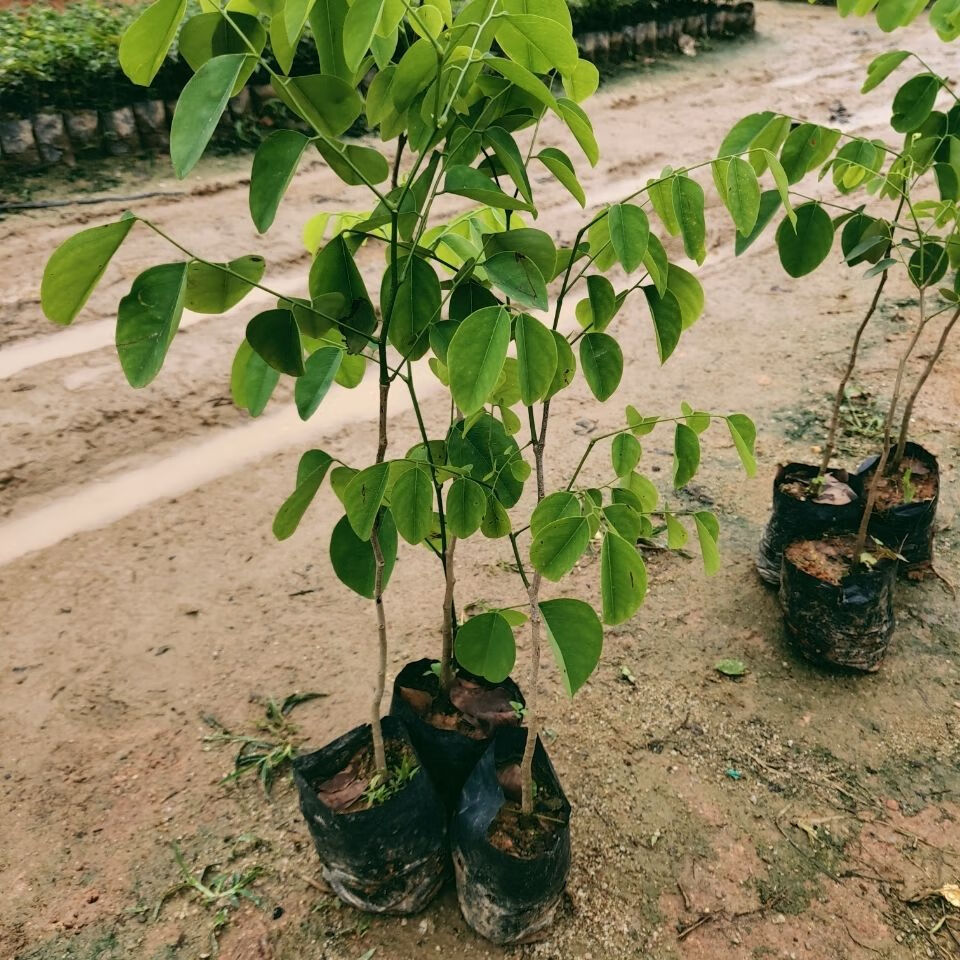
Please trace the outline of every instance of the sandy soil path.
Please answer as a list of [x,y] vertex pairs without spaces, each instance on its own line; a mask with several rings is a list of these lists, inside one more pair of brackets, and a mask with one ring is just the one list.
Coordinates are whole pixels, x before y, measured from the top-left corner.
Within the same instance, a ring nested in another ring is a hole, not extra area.
[[[327,694],[295,714],[304,742],[317,745],[365,718],[373,612],[339,586],[326,567],[327,542],[340,505],[325,491],[298,536],[281,545],[271,539],[270,518],[292,483],[299,451],[312,444],[344,456],[375,448],[374,428],[356,415],[355,395],[340,393],[304,427],[286,406],[253,423],[228,403],[229,362],[253,304],[219,318],[196,318],[179,334],[163,374],[137,394],[125,387],[110,344],[114,306],[137,272],[167,255],[145,231],[128,243],[73,331],[50,333],[36,302],[41,269],[50,248],[82,224],[105,221],[120,211],[107,205],[17,216],[0,223],[6,269],[0,289],[0,793],[0,955],[22,960],[201,957],[210,952],[216,909],[179,894],[153,916],[159,898],[180,878],[169,845],[176,841],[191,864],[227,873],[257,864],[262,905],[231,910],[219,944],[224,957],[405,960],[431,954],[458,957],[838,958],[960,956],[960,923],[927,933],[941,914],[936,901],[909,907],[901,898],[960,878],[960,635],[955,601],[937,583],[903,588],[897,641],[883,672],[867,679],[825,675],[795,658],[783,642],[775,598],[760,587],[751,565],[776,460],[808,457],[821,436],[816,418],[869,293],[835,262],[802,282],[784,277],[769,239],[736,261],[724,212],[711,208],[706,313],[665,368],[659,370],[648,317],[638,303],[626,311],[628,372],[614,401],[585,418],[586,387],[571,390],[554,406],[551,478],[568,476],[590,432],[615,427],[626,402],[650,412],[692,405],[753,414],[760,429],[761,476],[745,482],[727,438],[708,434],[705,470],[687,499],[712,504],[723,524],[724,570],[707,582],[696,558],[650,556],[651,597],[635,621],[608,632],[601,669],[571,706],[551,670],[546,681],[552,754],[575,807],[574,866],[565,913],[548,943],[505,955],[466,930],[449,890],[427,914],[404,923],[361,917],[316,892],[316,861],[287,783],[267,802],[253,783],[222,787],[231,751],[202,743],[208,714],[232,729],[253,732],[264,698],[310,688]],[[594,204],[624,196],[662,168],[710,156],[733,121],[767,106],[862,133],[885,133],[884,88],[863,99],[857,93],[867,61],[894,44],[865,23],[840,21],[833,9],[763,3],[756,38],[620,78],[604,87],[592,107],[603,159],[583,180]],[[257,238],[246,217],[246,161],[207,162],[181,196],[145,202],[137,209],[209,257],[264,253],[272,285],[297,290],[307,271],[298,228],[311,212],[341,207],[343,191],[319,163],[297,179],[268,238]],[[917,437],[939,451],[944,467],[940,568],[946,577],[960,579],[956,529],[959,365],[954,359],[938,374],[918,412]],[[431,556],[409,550],[388,593],[394,667],[437,648],[441,589]],[[502,545],[484,542],[463,551],[458,588],[464,601],[521,600]],[[873,325],[858,383],[880,395],[892,376],[887,351],[904,338],[905,323],[892,309]],[[569,238],[580,211],[565,195],[540,182],[542,225]],[[950,72],[958,58],[919,26],[896,37]],[[712,665],[725,655],[745,658],[751,671],[742,682],[718,681]],[[413,415],[398,402],[390,430],[398,450],[415,440]],[[588,557],[572,580],[571,594],[596,596],[596,561]],[[669,438],[653,436],[644,457],[669,474]],[[446,412],[428,396],[424,412],[431,430],[441,430]],[[558,126],[547,124],[545,140],[576,150]],[[382,267],[367,252],[362,266],[372,279]]]

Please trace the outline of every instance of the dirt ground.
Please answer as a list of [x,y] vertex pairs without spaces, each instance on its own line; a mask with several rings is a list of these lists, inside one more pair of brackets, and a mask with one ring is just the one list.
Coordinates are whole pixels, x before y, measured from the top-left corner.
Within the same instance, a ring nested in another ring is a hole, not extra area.
[[[142,392],[127,389],[111,347],[114,307],[138,271],[170,254],[145,231],[133,234],[74,330],[51,332],[40,314],[37,290],[45,256],[67,234],[118,215],[118,204],[26,213],[0,222],[0,677],[0,956],[26,960],[191,960],[216,955],[234,960],[411,960],[415,957],[718,960],[960,957],[960,912],[929,892],[960,880],[960,635],[956,601],[938,580],[899,588],[897,637],[879,674],[855,678],[813,669],[785,645],[775,594],[761,587],[752,565],[777,460],[810,458],[822,437],[823,407],[870,291],[837,258],[812,277],[791,282],[780,269],[770,237],[735,261],[728,219],[713,201],[704,316],[661,370],[641,300],[625,309],[627,372],[616,398],[598,409],[581,383],[553,404],[550,480],[568,476],[591,432],[615,428],[628,401],[648,413],[694,407],[751,413],[759,425],[760,475],[747,482],[726,435],[707,433],[704,470],[683,498],[712,506],[722,521],[723,570],[706,580],[697,557],[650,553],[651,594],[635,620],[608,632],[599,671],[571,704],[550,665],[544,682],[549,748],[573,806],[573,867],[562,917],[546,943],[504,952],[476,938],[463,924],[450,888],[421,917],[378,919],[340,907],[318,888],[319,866],[285,776],[267,799],[253,779],[221,784],[233,761],[232,747],[210,741],[212,717],[232,731],[259,736],[265,699],[305,690],[326,694],[292,712],[298,744],[318,746],[365,718],[374,638],[374,610],[337,584],[327,566],[327,541],[340,507],[325,489],[296,536],[281,545],[269,533],[272,514],[291,487],[300,450],[310,445],[362,461],[377,439],[354,394],[332,393],[324,412],[302,428],[283,404],[254,424],[228,403],[229,364],[254,300],[225,317],[197,320],[179,334],[161,377]],[[864,66],[881,49],[910,46],[949,74],[958,60],[923,24],[888,39],[864,21],[841,21],[833,9],[764,3],[756,38],[623,74],[603,88],[592,106],[603,158],[584,178],[593,203],[615,200],[662,168],[711,156],[734,119],[765,106],[865,134],[885,134],[888,87],[859,97]],[[272,284],[293,290],[306,281],[299,227],[313,211],[342,208],[344,192],[319,163],[297,179],[268,238],[257,238],[245,212],[247,159],[210,160],[184,187],[155,167],[132,169],[120,191],[186,191],[136,204],[138,210],[212,258],[263,252]],[[960,583],[957,474],[960,365],[954,352],[932,380],[917,413],[914,437],[939,453],[943,467],[937,566],[946,579]],[[439,647],[440,578],[430,555],[407,547],[386,596],[394,669]],[[870,448],[877,400],[892,381],[891,351],[904,341],[911,303],[905,287],[871,326],[843,447],[849,462]],[[458,559],[460,603],[523,600],[503,542],[465,544]],[[562,192],[540,181],[541,223],[568,238],[581,213]],[[211,887],[235,882],[250,896],[232,904],[183,889],[173,845]],[[568,594],[597,597],[597,558],[590,554],[563,587]],[[644,445],[647,463],[669,478],[670,436],[653,434]],[[415,441],[414,417],[398,402],[390,426],[395,450]],[[749,671],[740,681],[719,676],[713,665],[727,656],[743,659]],[[446,413],[435,393],[424,402],[429,429],[441,431]],[[570,146],[559,127],[547,124],[546,141]],[[362,263],[372,278],[380,267],[371,251]],[[586,475],[604,473],[600,454]]]

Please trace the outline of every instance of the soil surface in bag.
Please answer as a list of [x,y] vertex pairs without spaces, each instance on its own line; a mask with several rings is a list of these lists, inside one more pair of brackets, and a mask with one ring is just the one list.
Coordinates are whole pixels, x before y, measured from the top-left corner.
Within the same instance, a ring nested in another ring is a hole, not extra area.
[[862,502],[856,490],[847,482],[851,479],[846,470],[829,470],[820,484],[813,483],[819,474],[819,467],[811,464],[789,463],[778,467],[774,480],[771,514],[760,542],[756,564],[760,577],[770,585],[779,585],[783,549],[795,540],[819,537],[828,532],[845,532],[853,529],[859,521]]
[[[793,543],[784,551],[781,591],[780,595],[788,633],[800,651],[813,662],[869,672],[877,670],[885,655],[895,627],[892,601],[896,575],[896,562],[880,557],[872,567],[853,564],[854,537],[831,537],[820,540],[804,540]],[[877,544],[868,543],[867,550],[877,551]]]
[[[358,727],[318,751],[294,759],[294,777],[299,793],[301,810],[311,832],[322,866],[323,877],[342,901],[358,909],[376,913],[411,914],[423,909],[441,887],[447,872],[447,842],[444,809],[431,780],[423,770],[402,722],[389,716],[382,721],[388,762],[392,773],[405,763],[410,776],[398,786],[373,782],[375,777],[369,724]],[[371,803],[371,792],[379,787],[381,802]]]
[[439,793],[450,811],[454,809],[464,782],[483,753],[492,734],[501,726],[520,726],[521,717],[511,703],[525,703],[520,690],[510,678],[495,685],[462,671],[456,676],[447,698],[442,697],[438,675],[432,668],[436,661],[424,659],[406,665],[395,680],[390,712],[405,723],[420,760],[432,778]]
[[[922,579],[932,568],[936,513],[939,499],[940,478],[937,458],[918,444],[908,443],[902,460],[897,469],[881,478],[874,512],[869,525],[870,534],[903,557],[901,572],[912,579]],[[858,478],[864,491],[864,498],[874,475],[874,468],[878,458],[874,456],[863,462],[858,469]]]
[[451,829],[454,865],[461,911],[471,927],[488,940],[500,944],[530,943],[548,935],[565,887],[570,865],[569,805],[541,741],[537,740],[533,768],[537,794],[534,812],[530,816],[521,812],[519,765],[527,732],[523,727],[500,729],[466,782]]

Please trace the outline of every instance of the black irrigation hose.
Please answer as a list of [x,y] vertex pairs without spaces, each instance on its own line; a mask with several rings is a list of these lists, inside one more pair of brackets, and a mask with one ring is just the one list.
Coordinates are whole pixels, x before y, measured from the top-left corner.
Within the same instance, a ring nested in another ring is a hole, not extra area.
[[158,197],[187,195],[187,191],[152,191],[132,195],[118,196],[86,197],[70,199],[0,204],[0,213],[11,211],[17,211],[60,207],[72,205],[89,205],[113,202],[124,202]]

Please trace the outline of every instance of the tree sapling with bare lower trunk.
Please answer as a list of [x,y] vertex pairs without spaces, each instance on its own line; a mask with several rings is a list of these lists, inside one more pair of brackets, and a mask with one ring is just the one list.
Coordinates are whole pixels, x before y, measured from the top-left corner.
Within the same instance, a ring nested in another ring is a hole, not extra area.
[[[158,375],[185,310],[223,314],[256,290],[269,301],[247,326],[230,374],[234,401],[254,417],[263,413],[281,377],[290,377],[300,418],[310,419],[334,384],[356,389],[372,364],[377,378],[378,449],[340,458],[314,448],[300,458],[294,490],[277,511],[272,529],[280,540],[295,533],[326,478],[345,511],[330,535],[330,563],[339,581],[375,605],[376,640],[370,721],[294,763],[302,807],[330,884],[347,903],[377,912],[410,912],[423,906],[442,883],[446,817],[407,723],[381,714],[388,650],[387,592],[402,541],[436,555],[442,586],[441,655],[429,697],[453,700],[469,685],[471,710],[504,721],[464,768],[438,762],[431,776],[452,795],[459,894],[469,923],[502,943],[540,936],[551,921],[569,866],[569,805],[538,736],[544,717],[540,671],[548,647],[569,695],[584,685],[600,659],[604,623],[621,624],[638,612],[648,584],[640,546],[660,537],[678,549],[695,528],[708,573],[718,566],[718,519],[683,494],[700,467],[702,433],[720,420],[749,474],[754,471],[755,426],[744,414],[715,415],[684,404],[676,415],[658,415],[655,389],[616,428],[590,439],[575,470],[558,489],[548,483],[550,404],[581,377],[600,404],[622,386],[625,306],[637,304],[650,321],[660,362],[666,362],[703,310],[703,290],[693,274],[670,258],[651,221],[654,216],[698,266],[706,256],[705,194],[694,174],[712,168],[720,196],[741,235],[755,231],[765,208],[757,167],[733,154],[660,174],[620,202],[601,208],[564,244],[528,222],[537,217],[534,174],[554,178],[582,208],[587,201],[568,153],[542,141],[544,116],[558,117],[591,165],[600,153],[584,103],[598,87],[597,69],[578,57],[564,0],[472,0],[455,13],[448,2],[304,0],[221,7],[212,1],[179,32],[195,71],[175,109],[170,148],[175,173],[185,178],[197,164],[230,98],[259,64],[302,127],[271,133],[253,159],[248,206],[257,230],[267,232],[304,154],[315,152],[362,199],[356,209],[314,213],[302,233],[312,259],[303,292],[280,292],[264,283],[265,260],[252,254],[224,262],[201,255],[136,213],[77,234],[54,252],[43,280],[42,307],[54,322],[70,324],[131,229],[149,230],[181,257],[144,271],[118,306],[117,349],[130,385],[144,388]],[[502,542],[517,573],[519,591],[459,622],[454,563],[478,536]],[[124,70],[148,85],[185,18],[185,0],[156,0],[129,29],[120,48]],[[643,438],[659,427],[673,431],[673,492],[667,501],[641,467]],[[600,609],[557,588],[585,556],[599,551]],[[390,399],[405,389],[415,415],[420,440],[405,452],[389,446]],[[438,435],[427,429],[417,388],[428,375],[444,385],[449,421]],[[320,72],[294,75],[292,52],[305,30],[315,40]],[[516,660],[515,630],[526,628],[526,701],[508,679]],[[344,137],[362,116],[388,149]],[[610,467],[584,480],[590,456],[609,440]],[[767,164],[775,193],[790,209],[786,182],[775,159]],[[462,205],[443,219],[432,215],[441,194]],[[369,292],[370,265],[384,256],[376,297]],[[491,855],[507,868],[495,877],[476,866]]]

